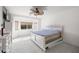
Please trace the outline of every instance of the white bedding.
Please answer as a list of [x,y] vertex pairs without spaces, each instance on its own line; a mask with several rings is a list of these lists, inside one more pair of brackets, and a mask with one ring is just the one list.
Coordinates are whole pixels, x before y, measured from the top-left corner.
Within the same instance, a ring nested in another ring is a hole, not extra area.
[[37,31],[33,31],[32,34],[32,40],[41,48],[45,51],[47,50],[45,49],[51,42],[55,43],[52,45],[56,45],[54,44],[56,43],[63,39],[62,34],[61,36],[62,32],[61,28],[56,29],[58,28],[48,28],[50,29],[45,29]]
[[47,30],[43,29],[45,30],[36,31],[32,32],[32,33],[42,36],[46,37],[47,36],[58,34],[60,33],[60,31],[54,30],[49,30],[45,29]]

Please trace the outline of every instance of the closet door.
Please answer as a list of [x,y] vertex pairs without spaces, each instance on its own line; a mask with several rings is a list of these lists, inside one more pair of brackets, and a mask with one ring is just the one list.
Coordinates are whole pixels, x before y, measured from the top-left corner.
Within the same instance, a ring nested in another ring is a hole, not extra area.
[[41,29],[41,19],[36,19],[38,20],[33,21],[33,26],[32,26],[34,31],[37,31]]

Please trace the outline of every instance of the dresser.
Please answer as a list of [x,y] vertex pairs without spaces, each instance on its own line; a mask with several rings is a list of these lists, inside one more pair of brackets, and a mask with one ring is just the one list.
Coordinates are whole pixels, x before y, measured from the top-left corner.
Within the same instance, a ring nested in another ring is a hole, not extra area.
[[3,53],[10,52],[11,50],[12,39],[11,41],[12,37],[11,39],[11,33],[4,33],[4,36],[1,36],[0,34],[0,39],[1,43],[0,41],[1,49],[2,54]]

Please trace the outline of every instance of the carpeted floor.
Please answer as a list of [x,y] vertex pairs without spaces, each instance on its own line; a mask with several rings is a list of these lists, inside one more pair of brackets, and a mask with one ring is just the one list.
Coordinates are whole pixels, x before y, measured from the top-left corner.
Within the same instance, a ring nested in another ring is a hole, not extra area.
[[[13,40],[12,46],[11,53],[44,53],[41,49],[30,40],[30,37],[26,38],[27,37],[20,37],[22,38],[17,38]],[[79,52],[79,48],[77,47],[75,47],[66,43],[64,43],[64,42],[60,44],[52,47],[49,47],[46,52],[47,53],[78,53]]]

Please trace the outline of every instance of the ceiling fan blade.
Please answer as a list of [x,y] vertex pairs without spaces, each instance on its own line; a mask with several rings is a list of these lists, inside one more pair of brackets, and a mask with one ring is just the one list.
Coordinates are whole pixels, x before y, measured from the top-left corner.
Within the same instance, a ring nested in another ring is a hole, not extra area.
[[33,14],[35,12],[30,12],[30,14]]
[[33,9],[29,9],[33,12],[35,12],[37,11]]
[[43,15],[45,13],[43,12],[39,13],[37,14],[39,15]]
[[40,9],[39,11],[39,15],[43,15],[44,13],[44,11]]

